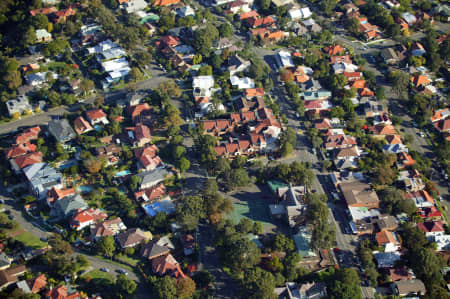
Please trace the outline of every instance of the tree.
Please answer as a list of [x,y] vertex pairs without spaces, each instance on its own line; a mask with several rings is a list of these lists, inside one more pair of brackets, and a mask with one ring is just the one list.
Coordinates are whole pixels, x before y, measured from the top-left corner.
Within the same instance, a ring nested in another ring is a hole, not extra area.
[[163,82],[159,85],[159,90],[162,95],[166,95],[170,97],[178,98],[181,96],[182,92],[178,85],[172,80],[168,80]]
[[244,218],[241,219],[236,228],[236,230],[244,234],[250,233],[253,228],[253,222],[249,219],[244,217]]
[[83,160],[83,165],[87,170],[88,172],[92,174],[96,174],[101,170],[102,166],[102,162],[100,159],[90,158],[89,159]]
[[281,146],[280,151],[282,157],[286,157],[290,155],[294,150],[293,146],[289,143],[285,143],[285,144]]
[[202,62],[202,58],[203,58],[201,54],[198,54],[194,55],[194,56],[192,60],[192,63],[195,65],[200,63]]
[[263,10],[268,10],[270,7],[271,1],[269,0],[257,0],[257,5]]
[[190,161],[184,157],[180,158],[180,159],[177,164],[178,167],[182,173],[186,172],[190,167]]
[[196,286],[195,282],[190,277],[186,276],[186,277],[178,281],[176,285],[177,292],[176,293],[179,299],[180,298],[191,298],[194,292],[195,292]]
[[212,75],[212,67],[209,65],[204,65],[202,66],[201,66],[198,72],[198,75],[201,76],[208,76]]
[[354,35],[358,35],[359,33],[359,23],[358,19],[354,18],[349,18],[351,19],[348,19],[345,25],[347,30],[353,34]]
[[202,289],[209,287],[214,281],[214,276],[207,271],[198,271],[192,277],[196,285],[197,286]]
[[127,276],[123,274],[119,274],[117,278],[115,285],[118,294],[120,298],[128,298],[134,293],[135,293],[137,286],[135,282],[127,277]]
[[254,267],[256,268],[249,269],[244,272],[243,278],[241,282],[242,287],[245,292],[245,297],[251,298],[266,299],[274,299],[278,297],[274,294],[275,285],[275,281],[273,275],[269,272],[265,271],[258,267]]
[[230,244],[229,249],[225,253],[225,261],[230,267],[234,271],[239,271],[253,267],[260,262],[260,256],[261,252],[255,243],[246,238],[241,238]]
[[231,171],[227,171],[221,174],[220,174],[219,178],[222,183],[227,190],[232,190],[237,187],[242,187],[248,185],[250,182],[247,171],[242,168],[237,168],[239,169],[232,169]]
[[80,89],[82,90],[85,95],[89,92],[94,89],[94,82],[91,80],[84,78],[80,83]]
[[130,81],[135,82],[142,80],[143,76],[142,72],[136,67],[132,67],[129,73],[129,77]]
[[115,245],[115,241],[113,236],[104,236],[106,237],[102,237],[97,243],[97,248],[98,252],[104,256],[108,257],[112,257],[116,248]]
[[158,299],[176,299],[177,297],[177,290],[175,286],[175,279],[170,277],[171,276],[165,276],[161,278],[158,278],[156,282],[154,283],[153,288],[155,294]]
[[215,26],[210,23],[207,23],[207,25],[195,31],[193,45],[197,52],[203,55],[204,56],[208,57],[211,51],[213,43],[213,41],[218,39],[219,35],[219,32]]
[[77,263],[77,267],[79,270],[83,270],[89,267],[90,266],[90,262],[87,258],[86,256],[82,255],[78,255],[76,259]]
[[228,37],[232,36],[233,32],[233,28],[231,24],[227,23],[223,23],[219,26],[218,30],[221,37]]
[[13,90],[18,88],[22,83],[21,75],[16,69],[15,71],[9,72],[4,75],[3,79],[7,84],[9,89]]
[[141,177],[137,175],[134,175],[130,177],[130,189],[133,190],[137,190],[138,186],[142,181],[142,177]]
[[392,84],[392,88],[397,95],[402,99],[404,99],[407,93],[409,84],[410,82],[408,74],[405,73],[401,71],[393,70],[395,71],[390,72],[388,76],[389,79]]
[[134,56],[139,65],[144,66],[150,64],[152,60],[152,54],[146,51],[138,51],[138,52],[134,54]]
[[295,247],[292,239],[287,237],[283,234],[277,234],[274,239],[272,247],[275,250],[285,252],[285,251],[288,252],[293,251]]
[[357,272],[352,268],[340,268],[335,271],[334,275],[329,283],[329,298],[334,299],[361,299],[360,280]]
[[292,82],[294,79],[294,74],[288,69],[282,69],[280,72],[280,79],[284,82]]
[[292,281],[296,280],[297,276],[297,271],[296,271],[301,260],[301,255],[297,252],[292,252],[287,255],[283,261],[284,267],[284,273],[283,273],[287,280],[288,281]]

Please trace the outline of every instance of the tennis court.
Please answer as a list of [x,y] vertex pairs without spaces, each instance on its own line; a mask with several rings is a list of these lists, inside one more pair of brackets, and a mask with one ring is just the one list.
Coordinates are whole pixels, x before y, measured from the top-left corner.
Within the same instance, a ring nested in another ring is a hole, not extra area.
[[270,216],[269,206],[268,200],[264,198],[262,192],[256,193],[246,193],[233,196],[233,204],[234,210],[229,214],[227,218],[232,220],[236,225],[244,217],[248,218],[253,221],[257,221],[263,223],[264,231],[271,230],[274,226],[274,225]]

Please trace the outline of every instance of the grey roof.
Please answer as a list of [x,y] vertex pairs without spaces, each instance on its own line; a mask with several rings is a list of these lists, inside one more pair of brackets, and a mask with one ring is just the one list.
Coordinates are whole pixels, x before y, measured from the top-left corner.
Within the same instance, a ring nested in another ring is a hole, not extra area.
[[397,54],[393,48],[386,48],[382,50],[381,51],[381,55],[385,60],[389,60],[393,59],[394,60],[398,60],[399,58]]
[[20,281],[16,283],[17,288],[21,289],[24,293],[31,293],[31,291],[26,281],[24,280]]
[[67,120],[68,119],[62,119],[58,120],[51,120],[48,124],[48,129],[50,133],[59,142],[64,142],[72,139],[76,136],[75,132]]
[[79,194],[75,194],[75,195],[65,197],[56,201],[54,205],[54,207],[59,215],[69,216],[70,215],[75,211],[79,209],[84,209],[89,208],[87,204]]
[[55,169],[50,166],[46,163],[35,163],[24,168],[23,171],[28,180],[35,190],[39,190],[39,193],[46,190],[43,189],[50,189],[51,186],[60,184],[62,181],[62,175]]
[[9,266],[11,264],[10,257],[3,252],[1,253],[0,254],[0,268],[5,266]]
[[158,245],[157,242],[150,242],[141,247],[141,252],[140,252],[143,257],[149,259],[159,256],[163,254],[168,253],[170,252],[170,248],[166,246],[162,245]]
[[152,184],[150,183],[156,184],[162,181],[168,176],[171,174],[170,172],[165,169],[159,168],[156,169],[139,173],[138,176],[142,178],[141,186],[142,185]]

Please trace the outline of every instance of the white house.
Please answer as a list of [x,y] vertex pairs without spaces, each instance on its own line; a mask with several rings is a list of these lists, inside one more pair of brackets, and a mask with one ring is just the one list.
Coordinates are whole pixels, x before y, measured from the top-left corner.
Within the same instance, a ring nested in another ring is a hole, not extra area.
[[214,86],[214,77],[212,76],[198,76],[193,78],[193,84],[192,82],[193,88],[193,93],[194,97],[211,97],[213,88]]
[[230,79],[231,83],[233,86],[237,86],[238,89],[245,89],[254,88],[255,86],[254,80],[248,77],[238,78],[240,77],[235,76],[231,76]]
[[[26,76],[25,77],[26,82],[30,85],[33,86],[40,86],[47,82],[47,77],[49,77],[51,79],[57,79],[58,77],[59,76],[55,73],[51,72],[38,72],[39,73],[30,74]],[[47,76],[48,73],[51,75]]]
[[38,199],[42,199],[46,196],[48,191],[55,187],[60,189],[63,187],[62,176],[59,172],[50,166],[46,163],[36,163],[31,165],[24,168],[23,171],[29,183],[32,192]]
[[436,251],[446,251],[450,250],[450,235],[438,235],[433,237],[433,240],[437,245]]
[[182,7],[176,10],[176,14],[180,17],[183,18],[189,16],[194,16],[195,14],[195,12],[193,8],[188,5],[183,7]]
[[144,9],[148,6],[148,3],[144,0],[130,0],[127,2],[125,2],[121,4],[121,8],[126,10],[128,14],[129,13],[133,13]]
[[28,110],[32,112],[32,107],[30,104],[26,95],[22,95],[14,99],[9,100],[6,102],[6,106],[8,111],[9,116],[13,116],[16,113],[21,114]]
[[283,51],[279,51],[275,56],[276,61],[279,67],[281,68],[294,67],[294,65],[291,54],[289,52],[285,51],[281,50]]

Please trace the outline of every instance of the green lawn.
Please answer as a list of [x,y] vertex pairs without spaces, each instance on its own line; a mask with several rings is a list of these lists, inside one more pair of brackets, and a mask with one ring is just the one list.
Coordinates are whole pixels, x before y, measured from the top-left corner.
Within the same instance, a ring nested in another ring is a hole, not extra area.
[[120,261],[134,267],[138,264],[140,260],[136,259],[137,258],[130,257],[126,255],[117,255],[115,258]]
[[16,240],[22,243],[26,246],[30,247],[34,249],[40,249],[48,245],[44,242],[34,235],[28,232],[25,232],[13,238]]
[[87,273],[82,276],[83,278],[88,277],[89,277],[92,279],[104,279],[109,281],[110,282],[114,282],[114,275],[110,273],[105,272],[95,269]]

